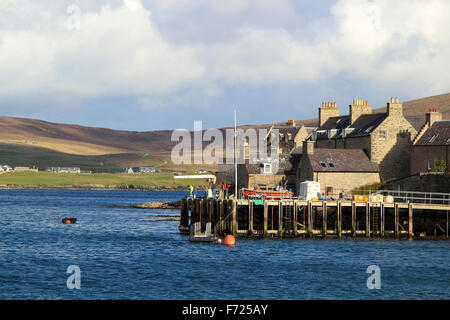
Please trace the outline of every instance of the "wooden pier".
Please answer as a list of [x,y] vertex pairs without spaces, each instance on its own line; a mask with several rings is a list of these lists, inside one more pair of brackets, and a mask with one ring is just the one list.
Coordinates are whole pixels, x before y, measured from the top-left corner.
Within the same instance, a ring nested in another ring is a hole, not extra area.
[[444,204],[431,204],[396,202],[395,203],[343,201],[307,201],[294,199],[278,200],[225,200],[198,198],[185,198],[181,200],[180,217],[180,225],[186,227],[199,221],[204,229],[208,222],[217,227],[220,236],[231,234],[238,237],[283,238],[291,238],[302,237],[306,238],[349,237],[383,238],[387,237],[413,239],[448,239],[450,205]]

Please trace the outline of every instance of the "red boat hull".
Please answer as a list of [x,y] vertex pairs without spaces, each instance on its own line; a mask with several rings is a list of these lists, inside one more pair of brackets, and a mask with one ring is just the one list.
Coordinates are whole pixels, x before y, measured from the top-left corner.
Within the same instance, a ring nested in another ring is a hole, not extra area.
[[284,190],[280,191],[274,190],[269,190],[253,189],[243,188],[244,198],[249,199],[271,199],[276,200],[288,198],[291,198],[295,195],[290,191]]

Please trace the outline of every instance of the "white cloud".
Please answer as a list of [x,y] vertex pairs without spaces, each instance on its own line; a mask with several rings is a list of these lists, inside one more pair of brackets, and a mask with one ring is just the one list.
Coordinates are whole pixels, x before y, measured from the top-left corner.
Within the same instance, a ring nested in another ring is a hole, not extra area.
[[59,15],[53,15],[50,20],[44,8],[35,8],[33,24],[39,26],[23,30],[11,29],[0,31],[0,82],[4,84],[0,88],[0,95],[18,95],[26,93],[46,92],[51,91],[83,96],[94,96],[112,94],[133,94],[145,92],[151,94],[166,94],[183,86],[202,76],[203,66],[197,61],[191,49],[174,46],[162,39],[156,27],[151,23],[149,11],[143,8],[139,1],[127,0],[124,5],[114,8],[105,5],[98,11],[82,12],[80,30],[71,30],[67,27],[65,11]]
[[[419,1],[357,0],[339,0],[328,10],[324,10],[325,16],[309,22],[308,26],[292,31],[292,24],[283,24],[283,16],[289,23],[303,15],[295,12],[293,1],[258,1],[254,0],[216,1],[157,0],[151,3],[159,15],[171,15],[170,19],[160,19],[138,0],[126,0],[112,6],[81,6],[82,12],[80,30],[68,30],[66,8],[59,4],[52,8],[52,1],[40,6],[33,1],[20,0],[22,6],[14,5],[14,1],[9,0],[0,7],[0,93],[0,98],[41,94],[69,95],[82,99],[110,95],[139,96],[138,105],[143,108],[153,108],[181,104],[183,99],[193,104],[202,103],[221,94],[225,86],[266,86],[288,84],[320,83],[323,79],[338,77],[343,73],[347,74],[356,82],[367,82],[376,87],[397,88],[403,92],[417,95],[449,91],[450,74],[445,72],[450,56],[450,21],[446,15],[450,10],[450,2],[446,0]],[[202,26],[205,20],[211,27],[215,21],[229,21],[228,25],[218,25],[230,36],[211,39],[208,28],[189,28],[197,23]],[[180,34],[192,33],[196,41],[176,41],[166,36],[165,30],[170,29],[175,20],[178,28],[185,28]],[[236,19],[245,22],[248,15],[250,22],[233,25]]]

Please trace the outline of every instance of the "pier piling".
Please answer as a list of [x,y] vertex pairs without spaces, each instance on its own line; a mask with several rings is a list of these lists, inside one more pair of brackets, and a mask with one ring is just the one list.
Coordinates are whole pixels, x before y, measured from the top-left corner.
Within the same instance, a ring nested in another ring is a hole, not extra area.
[[[229,199],[184,198],[180,203],[180,226],[187,227],[199,221],[203,231],[209,221],[212,226],[217,226],[220,234],[225,235],[230,234],[241,237],[303,237],[313,238],[317,236],[322,238],[333,237],[339,238],[345,236],[373,238],[393,237],[398,238],[443,237],[448,239],[448,213],[450,209],[450,205],[442,204],[404,203],[400,202],[390,203],[351,201],[311,201],[292,199],[255,201],[244,199],[237,200]],[[327,227],[334,224],[334,230]]]

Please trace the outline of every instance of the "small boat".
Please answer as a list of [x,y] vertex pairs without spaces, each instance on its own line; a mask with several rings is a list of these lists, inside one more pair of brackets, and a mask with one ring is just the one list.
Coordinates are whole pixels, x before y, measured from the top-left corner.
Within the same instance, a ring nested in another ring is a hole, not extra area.
[[206,222],[206,227],[204,232],[201,232],[201,222],[197,222],[190,226],[190,230],[189,241],[194,242],[217,242],[218,237],[217,230],[217,225],[214,229],[214,232],[211,232],[211,222]]
[[258,187],[250,188],[243,188],[243,194],[245,199],[267,199],[276,200],[295,197],[292,191],[286,190],[277,190],[273,188],[261,188],[257,186]]
[[180,233],[180,234],[189,235],[190,233],[190,227],[188,226],[183,226],[179,225],[178,228],[178,229]]
[[65,224],[72,224],[76,223],[77,219],[72,217],[66,217],[62,218],[62,223]]

